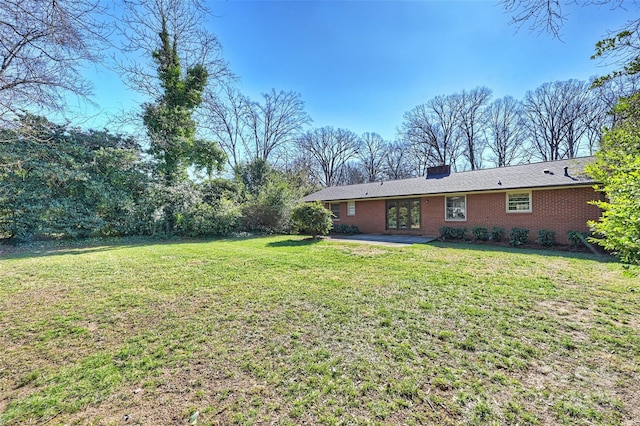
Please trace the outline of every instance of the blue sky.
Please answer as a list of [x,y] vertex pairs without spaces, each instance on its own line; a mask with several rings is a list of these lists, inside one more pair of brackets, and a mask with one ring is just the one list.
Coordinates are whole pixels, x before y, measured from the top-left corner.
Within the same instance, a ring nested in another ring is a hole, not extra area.
[[[216,1],[209,4],[216,17],[209,22],[209,30],[216,34],[223,47],[223,53],[233,72],[240,77],[238,84],[242,92],[255,99],[271,89],[299,92],[313,121],[312,127],[332,126],[347,128],[359,134],[366,131],[379,133],[386,139],[393,140],[405,112],[431,98],[481,86],[492,88],[494,98],[510,95],[518,98],[546,82],[573,78],[584,79],[606,72],[607,68],[588,58],[593,54],[595,43],[610,31],[619,29],[637,11],[611,10],[606,6],[566,7],[569,17],[562,29],[562,40],[509,25],[510,18],[496,1],[423,1],[401,2],[379,1]],[[100,70],[97,78],[93,76],[100,113],[89,124],[99,122],[107,113],[134,105],[140,98],[127,92],[114,74]],[[87,109],[86,114],[97,114]]]

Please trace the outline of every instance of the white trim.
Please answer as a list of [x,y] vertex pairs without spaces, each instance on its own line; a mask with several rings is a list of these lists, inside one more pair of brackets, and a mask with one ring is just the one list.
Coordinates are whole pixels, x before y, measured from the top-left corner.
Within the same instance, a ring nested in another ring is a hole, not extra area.
[[[505,194],[505,209],[506,213],[512,214],[525,213],[532,213],[532,191],[521,190],[523,191],[507,191]],[[509,196],[518,194],[528,194],[528,209],[517,210],[509,210]]]
[[[340,202],[329,202],[329,210],[330,210],[332,214],[332,218],[330,219],[335,222],[340,221]],[[338,215],[336,218],[333,214],[332,204],[333,205],[335,205],[333,204],[338,205]]]
[[454,196],[460,194],[470,195],[496,193],[515,192],[552,190],[588,188],[592,188],[596,183],[592,183],[588,184],[582,184],[544,187],[532,187],[510,188],[486,190],[480,190],[464,192],[453,192],[427,193],[407,195],[374,197],[349,198],[330,200],[319,199],[313,201],[318,201],[326,203],[344,202],[349,200],[364,201],[375,201],[396,199],[409,198],[443,197],[450,196]]
[[347,216],[352,217],[356,215],[356,201],[352,200],[353,201],[347,201]]
[[[467,221],[468,214],[467,201],[467,194],[450,194],[444,196],[444,217],[445,221],[456,222],[463,222]],[[448,214],[447,198],[462,197],[464,200],[464,209],[462,213],[464,217],[460,218],[449,218],[447,212]]]

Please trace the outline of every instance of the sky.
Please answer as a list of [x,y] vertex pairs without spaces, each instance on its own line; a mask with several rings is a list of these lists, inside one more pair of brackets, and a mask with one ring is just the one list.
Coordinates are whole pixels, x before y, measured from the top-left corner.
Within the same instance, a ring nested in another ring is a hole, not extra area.
[[[426,1],[214,1],[209,3],[214,16],[207,24],[222,44],[224,57],[239,78],[238,87],[246,95],[257,101],[262,93],[275,89],[299,93],[312,120],[312,128],[330,126],[349,129],[358,134],[375,131],[389,141],[395,139],[404,113],[438,95],[447,95],[484,85],[492,90],[494,99],[509,95],[521,100],[527,90],[534,90],[545,82],[576,78],[584,80],[606,73],[611,67],[590,59],[596,42],[634,17],[637,11],[612,10],[607,6],[565,7],[568,18],[561,30],[561,40],[509,24],[511,16],[505,13],[497,1]],[[109,114],[132,107],[145,100],[127,90],[115,74],[105,70],[93,69],[86,76],[94,82],[97,108],[85,107],[83,114],[90,117],[83,126],[99,127]]]

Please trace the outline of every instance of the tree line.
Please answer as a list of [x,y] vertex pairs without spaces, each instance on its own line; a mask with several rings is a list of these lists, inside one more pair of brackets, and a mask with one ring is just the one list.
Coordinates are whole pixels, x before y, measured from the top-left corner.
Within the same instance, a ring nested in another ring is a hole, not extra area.
[[[521,101],[509,96],[493,100],[490,88],[482,87],[434,97],[405,112],[394,140],[386,140],[373,131],[358,135],[348,129],[313,126],[299,92],[271,89],[256,100],[243,95],[237,87],[237,79],[224,59],[219,41],[204,25],[209,12],[203,0],[120,0],[111,4],[93,0],[58,0],[54,2],[0,0],[0,237],[12,240],[95,235],[215,235],[248,230],[279,232],[289,229],[291,208],[300,197],[320,187],[422,176],[430,165],[450,164],[454,170],[480,169],[541,160],[555,160],[596,153],[606,133],[632,121],[626,108],[613,108],[637,92],[637,20],[618,33],[597,43],[595,57],[622,55],[623,69],[590,82],[572,79],[547,83],[527,92]],[[133,130],[128,136],[51,123],[45,116],[66,111],[70,95],[91,102],[91,85],[80,77],[79,67],[85,64],[106,64],[119,72],[124,84],[147,98],[137,111],[127,111],[121,119]],[[544,8],[544,2],[508,1],[502,2],[507,12],[515,13],[514,22],[521,23],[531,17],[550,26],[557,15]],[[118,51],[118,55],[109,58],[108,51]]]

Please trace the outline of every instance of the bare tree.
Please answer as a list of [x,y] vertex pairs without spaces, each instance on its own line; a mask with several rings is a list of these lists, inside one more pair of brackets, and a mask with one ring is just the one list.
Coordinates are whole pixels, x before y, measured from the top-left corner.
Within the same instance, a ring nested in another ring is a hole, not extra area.
[[124,42],[120,50],[128,54],[125,60],[115,59],[116,63],[123,76],[125,83],[133,90],[156,99],[163,92],[157,76],[157,66],[152,55],[158,48],[158,35],[162,30],[164,21],[168,32],[172,38],[172,44],[178,47],[177,55],[181,60],[180,65],[185,76],[188,70],[198,65],[203,66],[207,71],[209,84],[207,90],[215,90],[220,80],[231,76],[228,66],[222,55],[222,48],[216,36],[205,29],[205,18],[211,15],[204,0],[122,0],[123,10],[118,28]]
[[[603,6],[607,5],[610,10],[622,9],[628,11],[633,8],[637,12],[640,7],[640,2],[624,0],[502,0],[501,3],[505,11],[512,15],[512,23],[520,28],[528,23],[530,31],[546,32],[551,34],[556,38],[561,39],[560,30],[570,14],[567,10],[573,7]],[[636,18],[627,21],[617,30],[608,32],[605,38],[595,44],[595,52],[591,59],[599,59],[604,62],[615,63],[621,66],[618,70],[595,80],[594,85],[599,85],[610,79],[633,75],[640,73],[640,19]]]
[[202,127],[210,133],[214,139],[218,141],[227,154],[227,160],[230,167],[235,171],[244,159],[243,153],[247,135],[248,128],[245,119],[246,112],[249,100],[230,84],[225,84],[220,93],[216,94],[208,93],[204,96],[201,114],[203,118],[201,121]]
[[317,175],[315,179],[324,186],[333,186],[338,184],[343,177],[345,164],[350,160],[354,158],[359,147],[359,138],[351,131],[344,129],[335,129],[332,127],[324,127],[309,131],[302,135],[298,140],[298,147],[301,152],[301,155],[313,158]]
[[268,161],[276,150],[294,142],[301,132],[304,126],[312,121],[304,109],[304,104],[299,93],[282,91],[278,92],[273,88],[271,92],[262,94],[263,102],[251,102],[246,105],[245,118],[249,134],[243,139],[246,154],[251,160],[256,159]]
[[355,161],[348,161],[343,167],[340,176],[340,180],[336,183],[339,185],[350,185],[366,183],[367,179],[362,165]]
[[105,24],[96,18],[104,9],[98,0],[57,0],[53,1],[31,0],[0,0],[0,121],[7,122],[14,119],[16,114],[28,110],[32,112],[64,111],[67,103],[66,95],[71,94],[87,100],[92,92],[90,84],[80,77],[78,68],[88,62],[96,62],[101,60],[100,52],[105,43]]
[[385,177],[390,180],[404,179],[416,176],[421,174],[412,166],[411,158],[418,159],[421,157],[412,155],[412,147],[407,142],[399,141],[391,143],[388,147],[383,166],[383,172]]
[[573,80],[559,81],[551,83],[545,83],[533,91],[528,91],[523,102],[523,113],[525,126],[528,131],[528,136],[531,142],[534,155],[546,161],[575,157],[580,149],[580,144],[586,131],[586,127],[581,117],[589,111],[589,85],[585,81]]
[[464,140],[465,146],[463,153],[469,163],[471,170],[482,169],[482,153],[484,149],[484,142],[482,139],[483,129],[486,124],[485,115],[485,109],[491,97],[492,91],[486,87],[479,87],[469,91],[464,91],[458,96],[461,103],[458,125],[460,137]]
[[501,2],[505,11],[512,15],[512,23],[521,28],[525,23],[529,23],[529,27],[530,31],[548,32],[558,38],[560,37],[560,30],[566,18],[566,14],[562,9],[564,1],[556,0],[504,0]]
[[375,182],[381,178],[383,171],[383,166],[387,155],[388,145],[380,135],[376,133],[365,132],[361,137],[361,146],[357,154],[357,156],[361,163],[365,174],[365,179],[369,182]]
[[460,153],[461,146],[456,137],[457,125],[461,110],[460,95],[436,96],[424,104],[419,105],[404,114],[404,120],[401,126],[400,132],[403,138],[417,148],[419,155],[423,156],[426,165],[435,165],[450,164],[455,167],[456,160]]
[[493,155],[493,161],[497,167],[503,167],[518,163],[522,159],[526,152],[524,146],[526,138],[521,113],[521,103],[509,95],[500,99],[497,99],[490,104],[486,112],[487,118],[487,126],[485,130],[486,134],[487,146]]

